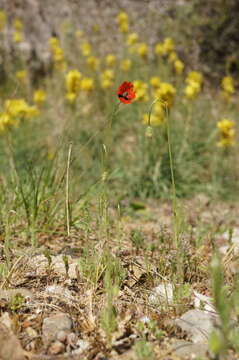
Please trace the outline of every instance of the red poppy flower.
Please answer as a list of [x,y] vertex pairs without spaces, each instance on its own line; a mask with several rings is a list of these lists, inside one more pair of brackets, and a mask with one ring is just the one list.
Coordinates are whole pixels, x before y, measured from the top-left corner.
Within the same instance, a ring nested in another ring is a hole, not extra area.
[[135,92],[133,83],[124,81],[119,87],[118,90],[118,96],[120,101],[126,104],[128,104],[132,102],[132,101],[136,96],[136,92]]

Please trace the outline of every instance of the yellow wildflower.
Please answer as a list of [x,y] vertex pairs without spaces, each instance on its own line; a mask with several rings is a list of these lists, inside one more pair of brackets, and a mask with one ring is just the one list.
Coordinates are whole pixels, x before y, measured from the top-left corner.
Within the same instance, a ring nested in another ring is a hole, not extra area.
[[167,37],[166,39],[165,37],[164,44],[164,48],[167,54],[168,53],[169,53],[173,51],[175,47],[174,40],[171,38]]
[[95,71],[99,66],[100,60],[94,56],[91,56],[87,58],[87,63],[91,69]]
[[92,91],[94,88],[94,80],[92,78],[86,77],[82,79],[81,82],[81,89],[85,91]]
[[185,96],[189,99],[193,99],[194,98],[199,94],[201,90],[200,83],[199,83],[195,81],[191,81],[186,87],[184,90],[184,92]]
[[165,53],[164,44],[162,43],[157,43],[155,47],[155,51],[156,55],[165,55]]
[[217,126],[219,130],[220,134],[220,139],[218,143],[216,144],[220,147],[222,147],[233,146],[235,143],[235,135],[234,122],[228,119],[223,119],[217,123]]
[[148,47],[146,43],[142,43],[138,45],[137,51],[140,56],[144,58],[146,58],[148,54]]
[[33,95],[33,100],[36,104],[40,105],[44,103],[46,99],[46,93],[43,89],[39,89],[35,91]]
[[101,75],[101,79],[102,78],[110,80],[113,80],[115,76],[114,71],[111,69],[107,69],[103,71]]
[[8,126],[9,125],[13,125],[13,122],[12,122],[9,114],[5,112],[1,112],[3,113],[0,113],[0,132],[4,132]]
[[155,52],[157,55],[161,55],[164,56],[172,52],[174,52],[173,51],[175,47],[173,39],[169,38],[165,38],[163,42],[161,43],[157,43],[155,47]]
[[[151,114],[150,121],[150,125],[153,126],[157,126],[163,124],[165,121],[165,109],[163,105],[163,104],[157,102],[154,106]],[[148,114],[144,114],[143,119],[143,123],[147,125],[148,123],[148,118],[149,118]]]
[[82,55],[86,57],[90,55],[91,53],[91,44],[90,46],[89,42],[86,41],[82,43],[80,47],[81,47],[81,49]]
[[80,72],[77,70],[70,70],[66,75],[66,85],[67,93],[73,93],[78,94],[81,88],[81,80],[82,76]]
[[113,82],[109,79],[105,78],[101,78],[101,86],[103,89],[107,89],[112,87],[113,86]]
[[129,26],[128,22],[123,22],[125,23],[121,23],[119,26],[119,28],[120,32],[125,33],[127,33],[129,30]]
[[13,34],[13,40],[15,43],[19,43],[23,41],[23,36],[22,32],[18,31],[15,31]]
[[134,32],[134,33],[129,34],[127,38],[127,45],[129,46],[133,45],[137,43],[139,38],[137,33]]
[[17,18],[16,20],[15,18],[14,25],[15,30],[21,32],[23,28],[23,24],[21,20]]
[[21,71],[17,71],[16,74],[16,78],[20,81],[24,83],[26,79],[27,74],[26,70],[19,70]]
[[184,63],[180,60],[179,59],[175,61],[174,64],[174,69],[177,75],[181,75],[184,69]]
[[176,52],[174,51],[173,51],[169,54],[168,59],[168,63],[172,64],[173,63],[178,59],[178,56]]
[[66,100],[70,103],[72,104],[75,103],[77,96],[77,94],[73,92],[67,92],[66,96]]
[[150,78],[150,84],[151,84],[153,88],[159,88],[161,83],[161,79],[157,76],[154,76]]
[[1,32],[4,28],[6,24],[7,20],[6,13],[2,10],[0,10],[0,30]]
[[132,61],[129,59],[123,59],[120,64],[120,68],[121,70],[126,72],[130,69],[132,65]]
[[194,71],[192,71],[188,73],[186,80],[186,82],[190,84],[192,82],[196,82],[201,86],[203,82],[203,76],[200,72]]
[[57,47],[54,49],[53,58],[56,62],[60,62],[64,61],[64,52],[62,48],[58,47]]
[[136,100],[143,102],[145,102],[149,100],[148,91],[148,87],[147,83],[144,83],[144,82],[140,80],[136,80],[135,82],[134,80],[134,87],[136,94]]
[[122,11],[118,14],[116,19],[119,26],[119,30],[124,33],[127,33],[129,29],[129,21],[127,13]]
[[18,117],[21,118],[27,118],[35,116],[38,114],[38,110],[35,106],[31,106],[27,104],[27,102],[23,99],[11,99],[5,101],[4,106],[5,112],[13,119]]
[[129,18],[128,20],[128,14],[126,12],[122,11],[117,15],[116,19],[119,25],[120,24],[124,22],[128,22]]
[[51,49],[55,49],[53,48],[58,47],[60,46],[59,39],[55,37],[51,37],[49,40],[49,44]]
[[231,95],[234,94],[235,90],[235,88],[234,79],[230,76],[225,76],[222,80],[221,85],[223,90],[227,93]]
[[105,89],[112,87],[114,78],[115,76],[114,71],[111,69],[106,69],[106,70],[102,72],[101,77],[101,86],[104,90]]
[[112,67],[116,64],[116,56],[112,54],[108,54],[105,59],[105,63],[106,61],[107,66]]
[[165,107],[165,104],[168,108],[172,107],[176,93],[176,90],[171,83],[163,82],[159,85],[161,86],[155,91],[155,96],[161,100],[164,104]]

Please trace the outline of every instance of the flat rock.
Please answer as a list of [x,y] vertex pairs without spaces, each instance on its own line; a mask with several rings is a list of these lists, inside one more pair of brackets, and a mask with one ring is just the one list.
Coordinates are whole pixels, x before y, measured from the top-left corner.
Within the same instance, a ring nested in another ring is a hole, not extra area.
[[44,319],[43,322],[42,329],[43,341],[45,345],[50,343],[52,340],[56,339],[58,333],[63,330],[64,331],[70,331],[72,327],[72,321],[68,315],[63,313],[58,313]]
[[149,297],[149,303],[155,305],[163,305],[172,304],[173,302],[173,286],[171,283],[165,284],[167,283],[161,283],[156,287],[152,289],[152,293]]
[[196,310],[189,310],[178,319],[175,320],[175,323],[184,331],[188,333],[193,343],[207,343],[209,336],[218,317],[216,314],[210,313],[208,311]]
[[0,323],[0,359],[3,360],[8,360],[12,359],[17,360],[23,360],[25,359],[24,352],[21,346],[19,341],[12,331],[7,327],[4,324]]
[[48,351],[49,354],[52,355],[56,355],[64,352],[65,351],[65,347],[63,343],[59,341],[56,341],[52,343]]
[[22,288],[18,288],[14,289],[0,290],[0,299],[4,299],[8,301],[15,297],[15,296],[19,294],[25,298],[30,298],[31,300],[34,296],[34,294],[30,291],[26,289]]
[[204,310],[209,312],[216,313],[215,307],[213,305],[213,300],[212,298],[202,294],[194,290],[193,292],[194,298],[194,307],[197,309]]
[[[42,276],[46,275],[48,270],[49,266],[47,258],[43,255],[38,255],[34,257],[29,261],[29,265],[35,272],[37,276]],[[51,256],[51,268],[53,272],[60,275],[65,277],[66,275],[66,271],[65,266],[62,255],[59,255],[55,256]],[[71,256],[67,256],[69,265],[68,274],[69,278],[74,279],[78,278],[77,277],[76,267],[78,266],[78,260],[76,259],[72,259]]]
[[72,300],[73,298],[70,291],[66,288],[63,287],[59,285],[50,285],[45,288],[45,294],[52,296],[63,298],[67,300]]
[[204,357],[207,355],[208,349],[208,345],[205,343],[199,343],[197,344],[182,340],[177,340],[173,346],[172,347],[173,352],[178,356],[182,357],[186,357],[187,355],[187,358],[195,359],[198,357]]

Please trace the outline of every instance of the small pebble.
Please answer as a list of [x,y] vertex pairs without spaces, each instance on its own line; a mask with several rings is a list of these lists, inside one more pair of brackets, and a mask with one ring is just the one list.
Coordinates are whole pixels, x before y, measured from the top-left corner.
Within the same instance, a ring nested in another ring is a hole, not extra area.
[[67,344],[73,347],[75,347],[78,339],[77,340],[77,335],[76,337],[75,333],[71,333],[67,335]]
[[63,342],[61,343],[65,343],[67,338],[67,333],[63,330],[62,330],[58,332],[56,337],[58,341]]
[[52,343],[48,351],[49,354],[52,355],[56,355],[64,352],[65,351],[65,347],[63,343],[59,341],[54,341],[56,342]]

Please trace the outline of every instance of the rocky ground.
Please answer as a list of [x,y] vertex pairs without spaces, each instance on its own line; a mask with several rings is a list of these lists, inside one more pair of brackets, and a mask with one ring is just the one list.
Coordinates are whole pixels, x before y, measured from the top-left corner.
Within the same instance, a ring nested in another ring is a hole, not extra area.
[[[238,207],[227,203],[211,203],[204,195],[194,199],[183,203],[185,221],[188,225],[184,232],[183,244],[185,260],[183,294],[175,291],[179,286],[172,278],[171,268],[175,262],[175,249],[171,244],[171,206],[167,203],[132,204],[117,225],[112,225],[112,230],[108,239],[100,240],[95,228],[86,233],[81,230],[72,229],[70,238],[65,237],[63,228],[54,234],[39,234],[39,248],[33,248],[28,246],[16,236],[19,245],[9,252],[13,266],[1,283],[0,298],[0,360],[18,359],[139,359],[193,359],[197,356],[209,359],[208,337],[213,327],[219,326],[219,319],[211,297],[211,285],[209,265],[211,259],[212,247],[217,247],[221,253],[226,272],[226,276],[228,283],[237,270],[237,259],[239,247]],[[106,302],[103,278],[105,269],[101,261],[102,253],[107,250],[113,258],[117,259],[124,270],[124,275],[118,295],[114,300],[114,305],[117,312],[117,325],[111,338],[107,337],[107,331],[101,324],[102,311]],[[88,257],[89,272],[88,277],[79,265],[86,245],[90,251]],[[226,359],[236,359],[232,352]],[[228,237],[228,229],[233,229],[231,238]],[[97,267],[97,274],[94,280],[91,275],[95,272]],[[2,261],[6,261],[2,251]],[[195,246],[196,241],[200,242]]]

